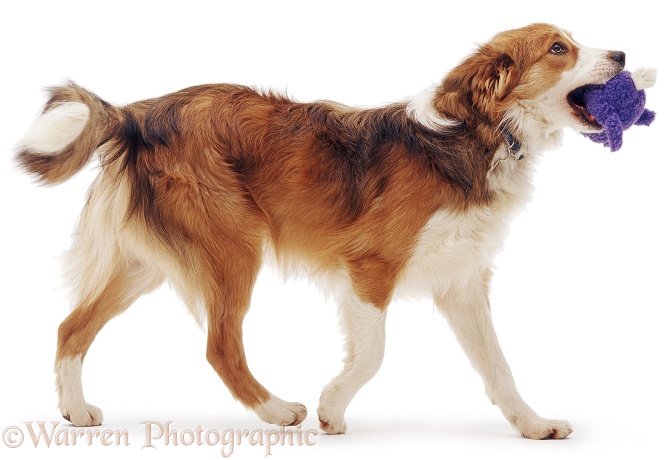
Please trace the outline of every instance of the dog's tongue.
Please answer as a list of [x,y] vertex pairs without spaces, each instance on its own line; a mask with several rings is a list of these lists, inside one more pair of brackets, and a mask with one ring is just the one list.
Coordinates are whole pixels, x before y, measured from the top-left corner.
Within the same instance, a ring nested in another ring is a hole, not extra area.
[[575,107],[585,119],[587,119],[589,122],[594,123],[597,121],[594,115],[591,114],[584,106],[576,105]]

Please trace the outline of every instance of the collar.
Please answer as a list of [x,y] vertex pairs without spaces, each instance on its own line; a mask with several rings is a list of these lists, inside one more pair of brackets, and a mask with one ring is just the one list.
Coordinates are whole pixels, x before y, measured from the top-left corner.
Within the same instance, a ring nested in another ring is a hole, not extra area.
[[525,155],[519,153],[522,148],[522,144],[512,134],[506,126],[502,126],[500,129],[506,143],[508,153],[514,160],[518,161],[523,159]]

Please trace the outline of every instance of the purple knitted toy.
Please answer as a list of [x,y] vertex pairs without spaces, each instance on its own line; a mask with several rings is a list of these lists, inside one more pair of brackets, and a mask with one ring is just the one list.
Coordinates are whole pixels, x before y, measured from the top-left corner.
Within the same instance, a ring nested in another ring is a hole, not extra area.
[[637,70],[632,74],[627,71],[622,72],[602,85],[593,85],[585,87],[582,96],[586,109],[603,128],[603,132],[583,134],[595,142],[601,143],[613,152],[619,150],[622,145],[623,131],[634,125],[644,125],[648,126],[654,121],[655,113],[644,108],[646,99],[644,89],[653,86],[656,80],[656,73],[655,69],[642,68]]

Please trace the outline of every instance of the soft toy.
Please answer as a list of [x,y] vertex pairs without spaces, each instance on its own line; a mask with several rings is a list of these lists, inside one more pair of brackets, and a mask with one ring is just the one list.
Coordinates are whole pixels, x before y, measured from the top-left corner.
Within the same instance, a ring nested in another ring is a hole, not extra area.
[[655,120],[655,113],[644,108],[646,97],[644,89],[653,86],[656,80],[656,69],[640,68],[633,72],[623,71],[603,85],[589,85],[583,92],[584,105],[586,109],[604,129],[597,133],[585,133],[592,141],[600,143],[614,151],[619,150],[622,145],[623,131],[635,124],[648,126]]

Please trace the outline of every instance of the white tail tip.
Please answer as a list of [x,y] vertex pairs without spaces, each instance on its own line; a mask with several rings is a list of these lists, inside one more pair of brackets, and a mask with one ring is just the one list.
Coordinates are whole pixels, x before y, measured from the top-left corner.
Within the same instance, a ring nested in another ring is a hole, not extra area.
[[90,111],[87,105],[79,102],[65,102],[57,105],[37,118],[19,143],[20,148],[36,153],[51,154],[61,151],[79,137],[90,117]]

